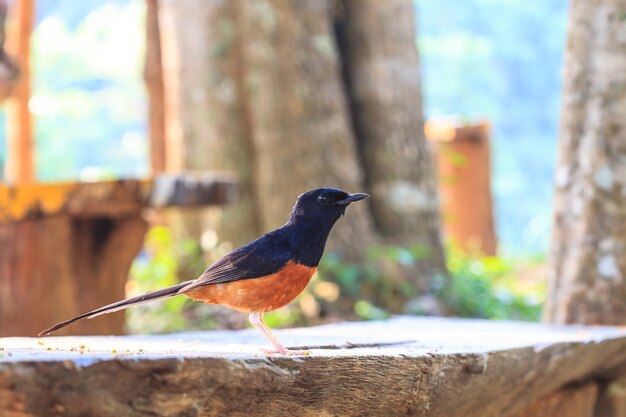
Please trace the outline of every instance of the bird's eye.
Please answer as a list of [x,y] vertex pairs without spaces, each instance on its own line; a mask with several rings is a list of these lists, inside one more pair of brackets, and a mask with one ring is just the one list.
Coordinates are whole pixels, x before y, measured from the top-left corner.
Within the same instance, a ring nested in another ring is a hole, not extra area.
[[327,205],[329,203],[329,199],[328,196],[324,195],[319,195],[317,199],[318,202],[323,205]]

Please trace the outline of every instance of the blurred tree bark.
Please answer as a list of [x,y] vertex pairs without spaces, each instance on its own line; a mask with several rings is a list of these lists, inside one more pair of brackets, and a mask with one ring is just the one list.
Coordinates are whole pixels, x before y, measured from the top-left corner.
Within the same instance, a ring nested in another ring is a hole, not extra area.
[[[259,206],[265,231],[283,225],[298,194],[317,187],[332,186],[356,192],[364,189],[361,170],[358,164],[357,153],[342,83],[338,51],[333,32],[331,2],[315,0],[292,1],[265,0],[248,3],[243,7],[240,26],[244,32],[245,77],[257,168],[255,182],[259,199]],[[329,244],[330,248],[350,259],[357,259],[362,256],[365,248],[377,241],[367,204],[359,204],[349,208],[349,214],[339,222]]]
[[161,20],[167,105],[168,133],[168,170],[222,170],[236,172],[240,183],[240,197],[236,205],[212,210],[206,215],[191,212],[178,215],[180,236],[196,238],[205,230],[217,230],[219,241],[226,241],[235,246],[242,244],[258,236],[261,231],[257,213],[252,179],[254,166],[251,145],[248,135],[248,122],[241,98],[240,51],[238,44],[241,40],[236,30],[234,16],[237,6],[236,2],[184,0],[162,0]]
[[441,239],[439,206],[436,196],[436,178],[431,155],[424,135],[419,62],[416,44],[413,2],[409,0],[341,0],[342,16],[338,25],[338,34],[343,57],[345,78],[351,103],[352,116],[364,169],[366,186],[371,195],[372,214],[378,231],[386,243],[398,245],[418,245],[426,249],[427,256],[419,266],[418,273],[428,275],[446,270]]
[[[237,244],[258,234],[283,224],[298,194],[315,187],[328,186],[340,187],[352,192],[363,191],[373,194],[372,203],[356,204],[339,224],[329,243],[329,248],[352,260],[363,258],[367,246],[379,243],[425,246],[430,260],[411,277],[417,283],[427,281],[433,273],[445,273],[433,164],[424,139],[419,74],[411,0],[359,3],[309,0],[293,1],[264,0],[246,1],[164,0],[162,40],[166,67],[166,91],[174,96],[167,138],[174,150],[167,155],[178,161],[170,166],[176,169],[225,169],[237,171],[243,182],[243,204],[230,211],[237,220],[228,222],[228,213],[223,217],[221,238]],[[339,35],[335,30],[338,17],[342,19]]]
[[571,7],[565,65],[559,160],[556,175],[555,221],[553,235],[548,302],[545,313],[546,320],[559,323],[620,324],[626,323],[626,43],[625,29],[626,0],[601,0],[593,2],[574,0]]

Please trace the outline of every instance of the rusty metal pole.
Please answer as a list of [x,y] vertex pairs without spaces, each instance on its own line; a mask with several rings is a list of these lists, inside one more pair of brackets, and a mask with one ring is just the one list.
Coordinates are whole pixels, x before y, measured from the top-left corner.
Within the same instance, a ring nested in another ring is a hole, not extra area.
[[445,233],[455,244],[468,253],[480,253],[484,255],[495,255],[497,250],[497,242],[494,223],[492,195],[490,184],[491,179],[490,154],[490,126],[486,121],[468,125],[461,125],[449,120],[431,120],[426,123],[425,129],[426,135],[434,148],[438,167],[439,187],[441,198]]

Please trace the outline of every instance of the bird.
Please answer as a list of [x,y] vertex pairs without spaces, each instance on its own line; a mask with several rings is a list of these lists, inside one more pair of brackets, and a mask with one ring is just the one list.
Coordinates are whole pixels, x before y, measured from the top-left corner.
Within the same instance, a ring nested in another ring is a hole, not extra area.
[[275,349],[268,353],[292,354],[273,334],[263,319],[263,314],[280,308],[290,303],[303,291],[316,271],[332,228],[340,217],[344,215],[349,205],[369,197],[366,193],[351,193],[335,188],[319,188],[304,193],[299,196],[285,224],[238,248],[218,259],[195,279],[113,303],[82,314],[57,324],[41,332],[38,336],[46,336],[79,320],[92,318],[148,302],[183,295],[195,300],[211,304],[219,304],[238,311],[248,313],[249,322],[269,340]]

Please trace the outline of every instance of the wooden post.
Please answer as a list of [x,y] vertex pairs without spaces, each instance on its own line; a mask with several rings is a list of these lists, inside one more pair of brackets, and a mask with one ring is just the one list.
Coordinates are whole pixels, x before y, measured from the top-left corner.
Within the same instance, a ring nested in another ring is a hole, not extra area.
[[7,181],[14,183],[26,183],[33,182],[35,178],[33,159],[33,138],[31,114],[29,109],[30,91],[30,41],[34,19],[34,0],[15,0],[13,4],[8,27],[7,48],[16,59],[20,70],[20,76],[12,95],[7,103]]
[[433,120],[426,123],[425,128],[426,136],[434,146],[438,168],[440,194],[442,199],[442,207],[445,232],[455,243],[468,252],[478,252],[485,255],[496,255],[497,243],[493,215],[493,206],[490,185],[490,163],[489,124],[485,122],[461,126],[449,120]]
[[158,0],[158,22],[160,37],[160,46],[162,70],[162,77],[164,88],[165,144],[165,166],[167,172],[179,172],[185,168],[184,157],[186,152],[185,148],[183,128],[181,121],[180,110],[181,75],[182,71],[181,64],[181,52],[178,46],[178,34],[176,28],[176,0]]
[[144,73],[144,80],[147,88],[149,109],[148,108],[149,127],[150,157],[152,173],[157,174],[165,171],[166,166],[165,137],[166,128],[165,125],[165,97],[162,62],[162,57],[160,39],[159,16],[159,7],[158,0],[146,0],[146,51]]

